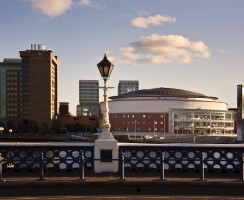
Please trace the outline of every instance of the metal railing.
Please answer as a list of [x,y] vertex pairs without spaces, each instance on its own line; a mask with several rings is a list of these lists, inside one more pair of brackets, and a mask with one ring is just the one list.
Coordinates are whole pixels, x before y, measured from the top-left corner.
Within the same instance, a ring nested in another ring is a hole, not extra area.
[[[85,152],[81,152],[80,157],[76,159],[61,158],[57,159],[49,159],[51,158],[44,159],[43,153],[42,151],[39,159],[23,159],[23,161],[39,161],[40,164],[39,171],[40,178],[37,180],[44,181],[45,181],[44,174],[44,162],[47,161],[78,161],[80,165],[80,180],[85,181],[85,163],[89,162],[100,161],[107,162],[117,161],[119,162],[120,170],[120,180],[126,180],[125,177],[125,162],[130,161],[135,161],[139,162],[148,161],[160,161],[160,179],[162,180],[166,180],[165,177],[165,163],[171,161],[199,161],[200,163],[201,168],[200,173],[200,179],[198,180],[205,180],[205,163],[209,161],[215,162],[226,161],[226,159],[205,159],[203,152],[200,158],[190,159],[176,159],[172,158],[166,159],[164,154],[166,153],[162,152],[160,158],[154,158],[156,159],[148,158],[141,158],[143,159],[135,158],[125,158],[125,156],[123,152],[122,151],[121,155],[119,159],[110,159],[112,158],[107,159],[103,158],[104,159],[93,159],[85,158],[84,153]],[[1,154],[0,157],[0,182],[4,181],[3,177],[2,162],[6,162],[11,163],[20,160],[10,159],[2,159]],[[240,166],[240,180],[244,182],[244,154],[241,155]]]

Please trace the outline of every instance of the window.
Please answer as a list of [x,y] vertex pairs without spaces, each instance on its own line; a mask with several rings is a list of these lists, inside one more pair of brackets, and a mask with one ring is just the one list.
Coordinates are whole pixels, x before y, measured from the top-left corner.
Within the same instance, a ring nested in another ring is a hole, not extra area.
[[127,118],[130,118],[130,115],[127,115]]
[[127,120],[127,124],[130,124],[129,120],[128,122]]
[[155,128],[155,131],[157,131],[157,128]]
[[140,118],[140,115],[137,115],[137,118]]
[[123,121],[122,124],[125,124],[125,121]]
[[143,115],[143,118],[147,117],[145,116],[147,115]]
[[134,115],[132,115],[132,118],[134,118]]
[[161,121],[160,124],[163,125],[163,121]]
[[151,124],[151,121],[148,121],[148,124]]
[[158,117],[157,113],[155,116],[154,114],[154,118],[158,118]]
[[148,131],[151,131],[151,128],[148,128]]
[[165,115],[160,115],[160,118],[163,118],[164,116]]
[[157,124],[157,121],[154,121],[154,124]]
[[148,115],[148,118],[151,118],[151,115]]
[[124,118],[125,118],[125,115],[121,116]]
[[137,124],[140,124],[140,121],[138,121]]
[[143,121],[142,124],[145,124],[145,121]]

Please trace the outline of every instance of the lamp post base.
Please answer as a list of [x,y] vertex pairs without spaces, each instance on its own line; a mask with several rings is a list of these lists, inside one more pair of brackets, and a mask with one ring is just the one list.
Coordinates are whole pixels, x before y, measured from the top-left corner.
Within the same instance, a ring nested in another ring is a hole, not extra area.
[[119,159],[118,147],[118,143],[117,140],[115,140],[113,135],[108,130],[104,129],[100,136],[95,142],[94,154],[94,158],[96,159],[100,159],[97,161],[95,159],[94,163],[94,169],[95,173],[110,172],[115,173],[119,171],[119,161],[113,159]]

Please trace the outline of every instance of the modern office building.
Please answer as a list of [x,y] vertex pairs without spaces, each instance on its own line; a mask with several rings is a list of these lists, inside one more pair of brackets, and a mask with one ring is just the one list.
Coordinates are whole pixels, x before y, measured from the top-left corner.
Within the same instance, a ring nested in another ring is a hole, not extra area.
[[[45,121],[50,125],[52,119],[56,118],[58,114],[58,57],[53,55],[52,51],[48,49],[45,49],[45,45],[38,45],[31,45],[31,49],[19,52],[20,58],[16,59],[6,59],[0,64],[1,76],[1,117],[6,118],[3,120],[15,118],[16,120],[20,119],[29,120],[36,120],[40,124]],[[6,85],[6,91],[4,91],[4,85]]]
[[99,84],[98,80],[79,80],[79,105],[77,105],[77,116],[97,116],[99,101]]
[[6,58],[1,62],[0,63],[0,120],[2,120],[11,119],[15,121],[19,119],[21,115],[21,64],[22,60],[19,58],[14,59]]
[[118,86],[118,96],[122,95],[122,94],[135,91],[139,89],[139,81],[127,80],[120,80]]
[[153,132],[163,132],[179,134],[202,134],[209,135],[218,134],[222,135],[227,134],[234,134],[236,112],[227,110],[227,103],[220,101],[219,102],[217,97],[213,97],[190,91],[171,88],[156,88],[154,89],[139,90],[118,96],[110,97],[109,106],[109,114],[111,126],[111,131],[115,132],[140,132],[144,133]]

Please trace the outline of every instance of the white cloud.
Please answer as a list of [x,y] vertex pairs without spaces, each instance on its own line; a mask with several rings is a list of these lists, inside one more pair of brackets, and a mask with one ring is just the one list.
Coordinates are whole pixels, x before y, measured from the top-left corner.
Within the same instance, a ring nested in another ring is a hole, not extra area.
[[219,52],[224,54],[228,52],[227,51],[223,49],[220,49]]
[[137,15],[140,16],[140,17],[149,15],[149,12],[143,10],[139,10],[138,12],[137,10]]
[[172,23],[176,22],[176,18],[174,17],[158,15],[154,16],[148,16],[147,18],[145,17],[139,17],[132,20],[131,19],[131,24],[136,27],[143,28],[148,28],[150,24],[155,25],[153,26],[158,26],[163,25],[164,22]]
[[91,0],[81,0],[79,3],[79,5],[83,7],[86,6],[96,8],[100,8],[104,7],[102,6],[96,2]]
[[50,17],[54,17],[59,16],[63,14],[69,9],[71,9],[71,8],[73,4],[72,0],[30,0],[30,3],[33,9],[41,11],[44,14],[49,16]]
[[120,64],[129,63],[133,64],[138,63],[146,63],[150,64],[157,65],[175,62],[182,63],[190,63],[197,59],[202,58],[206,58],[204,59],[210,58],[211,54],[207,46],[201,41],[193,42],[189,41],[189,39],[184,37],[180,35],[163,35],[153,34],[146,37],[142,37],[137,41],[130,43],[129,47],[123,48],[120,49],[122,54],[121,58],[117,59],[113,57],[111,57],[116,64]]

